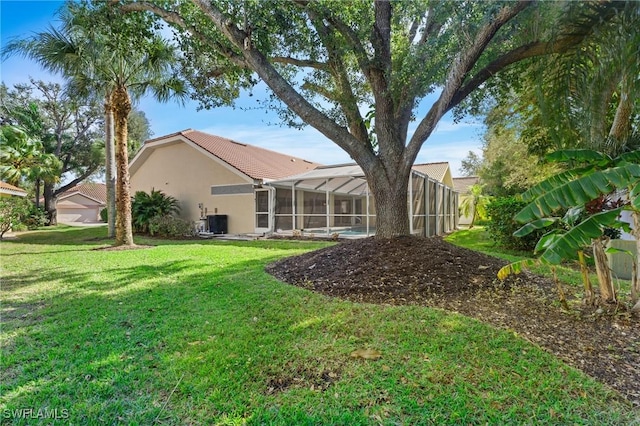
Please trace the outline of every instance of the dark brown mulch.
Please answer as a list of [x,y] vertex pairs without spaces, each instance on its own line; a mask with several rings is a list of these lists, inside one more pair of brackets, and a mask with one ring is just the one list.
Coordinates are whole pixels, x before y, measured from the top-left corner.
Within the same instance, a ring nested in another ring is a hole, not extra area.
[[582,304],[577,300],[579,288],[565,286],[564,290],[571,305],[571,311],[567,312],[559,306],[556,286],[551,280],[527,272],[500,282],[496,277],[497,271],[508,262],[453,245],[440,238],[401,237],[393,239],[379,239],[369,238],[344,242],[334,246],[279,261],[267,266],[267,272],[286,282],[324,294],[359,302],[399,305],[423,305],[455,311],[501,328],[512,330],[562,359],[566,362],[616,389],[635,405],[640,405],[640,319],[618,307],[604,310]]

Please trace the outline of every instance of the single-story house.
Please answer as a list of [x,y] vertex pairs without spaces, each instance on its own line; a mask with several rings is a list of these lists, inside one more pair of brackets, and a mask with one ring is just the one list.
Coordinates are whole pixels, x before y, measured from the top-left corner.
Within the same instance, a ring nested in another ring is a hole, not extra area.
[[[457,177],[453,178],[453,186],[455,190],[459,195],[459,200],[460,206],[465,199],[469,196],[471,191],[470,187],[474,185],[479,183],[479,177],[475,176],[470,176],[468,177]],[[472,216],[459,215],[459,224],[467,226],[471,224]]]
[[85,183],[76,186],[59,195],[56,206],[57,212],[57,219],[59,223],[67,224],[72,223],[97,223],[102,222],[100,215],[100,211],[106,207],[106,185],[102,183]]
[[269,208],[263,205],[268,190],[262,187],[266,182],[298,174],[315,169],[319,164],[310,161],[194,130],[190,129],[146,141],[130,164],[131,192],[158,190],[177,199],[180,203],[182,218],[198,222],[200,228],[218,233],[245,234],[269,232],[268,227],[264,224],[262,212]]
[[[182,218],[196,222],[199,229],[215,233],[246,234],[301,230],[317,233],[336,233],[371,234],[375,232],[375,209],[362,170],[356,165],[326,166],[266,149],[189,129],[147,141],[130,163],[131,192],[157,190],[174,197],[180,202]],[[457,196],[452,189],[452,184],[446,185],[441,180],[452,179],[447,163],[417,165],[409,191],[413,201],[410,205],[413,233],[425,235],[447,232],[456,228]]]
[[8,197],[13,196],[26,197],[28,192],[20,188],[0,180],[0,197]]

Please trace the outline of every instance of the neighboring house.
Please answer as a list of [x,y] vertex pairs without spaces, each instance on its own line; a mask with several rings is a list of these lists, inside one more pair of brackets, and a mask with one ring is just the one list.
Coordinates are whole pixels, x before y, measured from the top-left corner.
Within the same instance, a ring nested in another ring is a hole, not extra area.
[[102,183],[85,183],[72,188],[59,195],[56,206],[57,212],[57,219],[59,223],[67,224],[72,223],[97,223],[102,222],[100,215],[100,211],[106,207],[106,185]]
[[15,186],[2,181],[0,181],[0,197],[6,197],[13,196],[26,197],[28,193],[24,190]]
[[414,164],[413,169],[434,179],[438,181],[451,188],[455,188],[454,180],[453,180],[451,171],[450,166],[448,162],[433,162],[435,163]]
[[[132,196],[137,191],[150,192],[153,188],[176,198],[180,204],[182,218],[195,221],[214,215],[225,219],[225,231],[232,234],[260,233],[269,231],[258,213],[269,208],[263,204],[268,200],[269,191],[262,186],[268,182],[315,169],[319,164],[299,158],[194,130],[190,129],[146,141],[129,165]],[[200,227],[206,227],[206,223],[200,223]]]
[[[464,199],[468,197],[470,193],[470,188],[471,186],[479,183],[479,177],[473,176],[468,177],[459,177],[453,178],[453,184],[454,188],[459,194],[459,204],[462,205]],[[459,224],[467,226],[471,224],[472,218],[471,216],[466,216],[460,215],[459,220]]]

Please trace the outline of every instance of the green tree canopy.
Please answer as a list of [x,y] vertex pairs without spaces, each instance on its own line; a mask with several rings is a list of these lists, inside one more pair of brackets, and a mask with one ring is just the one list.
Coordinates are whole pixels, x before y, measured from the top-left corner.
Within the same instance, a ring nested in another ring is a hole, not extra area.
[[[175,72],[176,56],[175,48],[159,35],[159,27],[153,24],[149,14],[125,14],[105,2],[67,2],[61,11],[62,29],[51,28],[47,31],[10,43],[4,53],[20,53],[34,59],[48,70],[62,73],[69,81],[68,93],[91,94],[103,97],[108,136],[111,131],[111,116],[115,138],[115,160],[117,172],[115,197],[118,213],[115,217],[115,244],[120,245],[133,245],[131,218],[131,199],[129,187],[128,154],[128,118],[133,108],[132,102],[145,94],[150,94],[163,103],[173,97],[184,98],[187,89]],[[110,146],[110,138],[107,136],[107,152]],[[112,174],[109,166],[106,174]]]
[[[383,237],[407,234],[409,230],[406,197],[410,170],[420,149],[445,113],[458,106],[492,76],[517,62],[566,50],[589,35],[589,30],[567,32],[559,19],[565,11],[563,3],[522,1],[446,2],[414,0],[398,2],[357,0],[348,2],[318,1],[272,1],[267,8],[262,1],[217,1],[200,0],[189,2],[120,2],[122,10],[152,12],[181,31],[177,41],[183,53],[188,77],[196,89],[196,95],[206,107],[228,101],[235,88],[252,84],[255,75],[264,81],[284,107],[279,110],[287,123],[305,123],[314,127],[348,153],[363,169],[376,203],[377,225],[376,235]],[[605,1],[589,13],[589,18],[595,20],[610,19],[623,4]],[[434,94],[436,100],[423,116],[416,116],[417,106],[429,94]],[[371,104],[375,113],[373,120],[360,112]],[[410,134],[409,126],[414,121],[415,130]]]
[[[102,162],[101,131],[102,118],[100,105],[93,98],[70,97],[60,84],[33,80],[28,84],[19,84],[10,89],[3,85],[0,91],[0,120],[4,123],[18,126],[26,132],[27,137],[41,146],[44,153],[55,157],[61,166],[47,171],[47,163],[43,162],[41,171],[34,170],[34,179],[42,180],[44,184],[44,203],[51,223],[56,224],[56,199],[58,195],[100,171]],[[66,178],[64,186],[55,185],[64,177]],[[55,170],[55,175],[48,175]]]

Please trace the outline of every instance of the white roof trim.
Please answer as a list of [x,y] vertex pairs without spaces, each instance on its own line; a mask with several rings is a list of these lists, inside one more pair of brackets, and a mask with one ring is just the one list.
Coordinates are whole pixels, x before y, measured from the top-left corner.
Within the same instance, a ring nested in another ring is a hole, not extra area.
[[0,188],[0,193],[11,195],[19,196],[21,197],[25,197],[27,196],[27,192],[26,191],[10,189],[8,188]]

